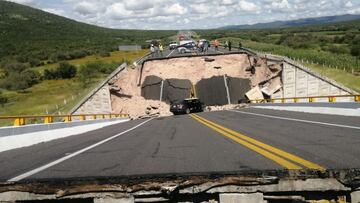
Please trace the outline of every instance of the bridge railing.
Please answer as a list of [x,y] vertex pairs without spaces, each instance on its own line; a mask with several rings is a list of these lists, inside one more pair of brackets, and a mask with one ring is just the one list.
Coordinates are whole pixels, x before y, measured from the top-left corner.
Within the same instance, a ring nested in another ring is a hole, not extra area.
[[299,97],[279,98],[264,99],[252,100],[250,100],[250,103],[298,103],[302,102],[303,103],[307,102],[311,103],[316,102],[337,102],[341,101],[354,102],[360,102],[360,95],[333,95],[331,96],[319,96]]
[[127,114],[81,114],[77,115],[41,115],[11,116],[0,116],[0,120],[10,121],[13,125],[14,126],[21,126],[31,124],[36,124],[40,123],[47,124],[61,122],[65,122],[65,123],[69,122],[78,121],[92,120],[103,119],[126,118],[130,116]]

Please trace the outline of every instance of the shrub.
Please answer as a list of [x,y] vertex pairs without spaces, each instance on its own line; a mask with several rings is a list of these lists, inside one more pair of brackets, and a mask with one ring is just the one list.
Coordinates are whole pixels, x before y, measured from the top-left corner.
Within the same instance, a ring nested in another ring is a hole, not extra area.
[[76,67],[66,62],[61,62],[58,68],[54,70],[49,69],[45,69],[43,74],[43,78],[47,80],[60,79],[68,79],[72,78],[76,76],[77,71]]
[[81,66],[81,67],[78,74],[79,79],[85,88],[89,83],[91,83],[92,79],[93,78],[99,73],[98,66],[96,63],[91,63]]
[[76,67],[66,62],[61,62],[59,65],[58,70],[57,68],[58,77],[64,79],[68,79],[72,78],[76,76],[76,71],[77,73]]
[[7,63],[4,67],[5,75],[9,75],[12,72],[20,73],[29,67],[25,65],[26,64],[15,62],[11,62],[13,63]]
[[8,102],[8,98],[2,95],[2,93],[0,90],[0,104],[3,108],[5,103],[6,104]]
[[37,72],[33,70],[29,69],[26,70],[20,73],[16,72],[12,72],[7,76],[2,85],[5,88],[9,90],[24,90],[40,82],[40,74]]
[[355,56],[360,57],[360,44],[356,44],[352,46],[351,51],[351,55]]
[[43,63],[37,58],[31,58],[29,61],[30,66],[32,67],[36,67],[41,65]]

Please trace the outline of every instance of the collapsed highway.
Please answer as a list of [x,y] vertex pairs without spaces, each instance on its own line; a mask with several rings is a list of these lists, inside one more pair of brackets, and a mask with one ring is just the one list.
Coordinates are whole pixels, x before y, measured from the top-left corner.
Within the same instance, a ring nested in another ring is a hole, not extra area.
[[[210,112],[192,115],[175,116],[143,120],[137,120],[111,126],[91,132],[29,147],[9,151],[0,154],[2,166],[0,170],[0,179],[6,184],[1,186],[0,192],[13,191],[38,199],[71,198],[84,198],[94,193],[100,198],[105,198],[109,194],[114,197],[124,197],[141,198],[152,197],[176,200],[190,200],[198,195],[205,201],[213,199],[218,200],[219,194],[233,192],[243,192],[248,193],[259,192],[265,196],[271,196],[275,199],[280,199],[284,196],[296,196],[305,199],[314,198],[313,194],[326,199],[335,199],[339,196],[349,196],[352,190],[358,187],[358,179],[360,163],[358,143],[360,127],[358,118],[337,116],[329,117],[322,115],[309,115],[302,113],[281,112],[270,110],[243,109],[235,111],[226,111]],[[76,152],[110,137],[128,130],[132,130],[98,146],[80,153]],[[295,118],[315,122],[307,123],[262,117],[254,114],[279,116],[286,118]],[[11,197],[10,193],[0,193],[0,198]],[[73,153],[77,155],[67,159],[63,159]],[[47,164],[56,161],[52,167]],[[317,120],[324,124],[315,124]],[[6,183],[10,180],[16,183]]]
[[[237,202],[307,202],[319,200],[355,202],[359,200],[360,154],[360,124],[359,117],[305,113],[251,108],[241,108],[248,105],[238,105],[251,99],[270,99],[290,97],[353,94],[350,90],[284,58],[258,55],[247,50],[225,53],[217,53],[156,58],[148,58],[139,64],[121,66],[74,109],[73,114],[104,112],[130,114],[132,121],[116,124],[81,134],[0,153],[0,201],[45,201],[54,200],[68,202]],[[171,116],[169,110],[170,102],[196,96],[208,106],[205,112],[187,115]]]

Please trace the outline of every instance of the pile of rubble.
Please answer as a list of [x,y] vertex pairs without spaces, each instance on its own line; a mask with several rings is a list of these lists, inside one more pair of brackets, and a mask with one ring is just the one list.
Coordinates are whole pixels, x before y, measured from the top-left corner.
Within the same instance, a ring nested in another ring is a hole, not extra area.
[[[246,95],[250,100],[261,99],[272,96],[281,92],[282,85],[281,76],[282,66],[279,64],[271,64],[265,59],[257,58],[244,54],[232,54],[230,55],[224,55],[201,57],[192,57],[174,58],[166,60],[155,60],[146,62],[141,70],[140,65],[136,68],[128,68],[122,72],[116,80],[112,81],[111,96],[112,109],[116,113],[124,113],[128,114],[133,118],[138,118],[152,116],[167,116],[172,114],[168,111],[170,107],[168,103],[158,100],[146,100],[141,95],[141,86],[147,76],[156,76],[163,80],[170,79],[183,79],[189,80],[192,84],[196,84],[201,80],[217,76],[224,76],[236,78],[249,79],[250,83],[249,86],[251,89]],[[237,108],[237,105],[227,105],[223,106],[210,106],[207,110],[220,110]]]

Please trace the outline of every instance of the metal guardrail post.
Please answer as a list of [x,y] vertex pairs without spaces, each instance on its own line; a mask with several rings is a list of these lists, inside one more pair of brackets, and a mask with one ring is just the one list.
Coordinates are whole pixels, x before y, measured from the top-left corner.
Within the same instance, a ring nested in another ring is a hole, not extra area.
[[20,126],[25,125],[25,118],[15,118],[14,122],[14,126]]
[[51,116],[46,116],[44,119],[44,123],[47,124],[53,123],[53,117]]
[[71,122],[72,120],[72,116],[65,116],[64,118],[64,122]]
[[328,96],[328,101],[331,102],[336,102],[336,97],[332,96],[330,96],[329,98]]
[[80,115],[80,119],[81,121],[85,121],[86,120],[86,116],[84,115]]
[[356,95],[358,96],[355,96],[354,101],[356,102],[360,102],[360,95]]
[[309,102],[311,103],[315,102],[315,98],[311,97],[309,97]]

